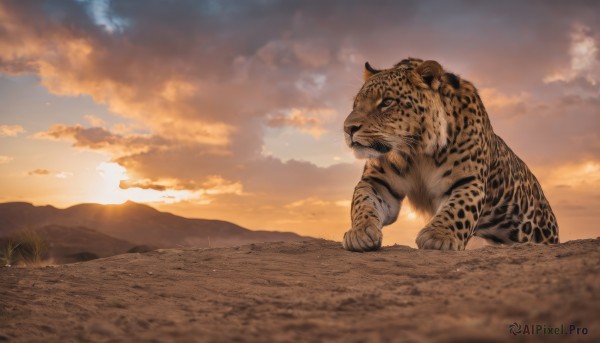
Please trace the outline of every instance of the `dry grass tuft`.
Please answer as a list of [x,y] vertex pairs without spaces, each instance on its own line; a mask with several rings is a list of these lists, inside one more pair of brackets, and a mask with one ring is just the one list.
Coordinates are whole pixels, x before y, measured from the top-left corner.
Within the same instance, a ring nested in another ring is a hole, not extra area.
[[3,239],[0,243],[0,251],[2,255],[0,262],[4,266],[18,265],[29,266],[38,266],[48,264],[43,262],[49,257],[47,255],[49,246],[48,242],[39,232],[32,229],[26,229],[21,231],[20,231],[13,237],[7,239]]
[[19,243],[17,243],[10,239],[8,239],[5,244],[1,249],[2,256],[1,256],[0,260],[0,264],[3,266],[11,266],[15,261],[15,252],[18,247],[19,247]]

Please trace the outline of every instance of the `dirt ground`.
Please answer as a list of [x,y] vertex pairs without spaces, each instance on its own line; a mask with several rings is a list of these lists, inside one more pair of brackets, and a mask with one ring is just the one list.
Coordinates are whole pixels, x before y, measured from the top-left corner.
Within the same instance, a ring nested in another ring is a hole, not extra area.
[[[557,246],[486,247],[460,252],[423,251],[403,246],[386,247],[375,253],[352,253],[342,250],[340,243],[322,240],[299,242],[255,244],[231,248],[162,250],[141,254],[127,254],[81,263],[41,268],[0,268],[0,341],[23,342],[60,342],[79,341],[108,342],[302,342],[306,341],[381,342],[441,342],[600,341],[600,239],[568,242]],[[561,330],[561,326],[567,334],[557,335],[548,331]],[[516,335],[509,333],[509,326],[514,323],[513,331],[521,331]]]

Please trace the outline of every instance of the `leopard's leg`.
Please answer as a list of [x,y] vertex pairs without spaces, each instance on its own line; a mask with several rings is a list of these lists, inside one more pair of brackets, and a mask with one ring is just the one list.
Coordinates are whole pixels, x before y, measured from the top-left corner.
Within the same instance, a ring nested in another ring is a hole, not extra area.
[[454,183],[446,193],[447,197],[444,203],[438,211],[425,227],[419,233],[416,240],[417,246],[421,249],[456,250],[464,250],[469,238],[473,235],[474,229],[481,214],[485,196],[483,183],[475,177],[466,177]]
[[343,238],[343,247],[348,250],[361,252],[376,250],[380,248],[382,243],[382,234],[381,230],[384,225],[388,225],[394,222],[397,218],[404,195],[397,192],[386,180],[384,176],[371,169],[367,164],[361,180],[355,188],[352,203],[351,210],[352,228],[346,232]]

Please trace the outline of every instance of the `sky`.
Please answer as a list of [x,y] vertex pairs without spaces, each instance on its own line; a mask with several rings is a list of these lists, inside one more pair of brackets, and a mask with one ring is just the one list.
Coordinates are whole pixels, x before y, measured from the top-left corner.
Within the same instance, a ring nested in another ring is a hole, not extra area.
[[[361,87],[364,61],[382,70],[409,56],[438,61],[446,69],[476,84],[495,130],[529,166],[540,181],[559,221],[561,240],[600,237],[600,4],[596,1],[213,1],[56,0],[40,1],[2,0],[0,10],[0,202],[21,201],[65,207],[84,202],[119,203],[130,200],[188,217],[228,220],[251,229],[289,231],[338,241],[350,226],[349,205],[364,162],[356,160],[343,141],[342,122],[351,110],[353,97]],[[384,244],[414,245],[416,234],[426,222],[405,204],[397,222],[384,229]]]

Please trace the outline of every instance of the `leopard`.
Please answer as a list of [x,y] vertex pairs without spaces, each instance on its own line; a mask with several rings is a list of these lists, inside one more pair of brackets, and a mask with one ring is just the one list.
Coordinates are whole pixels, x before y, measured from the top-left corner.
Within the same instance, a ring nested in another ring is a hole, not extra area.
[[463,251],[472,237],[480,237],[495,245],[532,244],[559,244],[558,223],[539,182],[528,167],[493,130],[488,114],[476,88],[471,82],[454,73],[445,71],[439,62],[409,57],[387,69],[376,69],[366,61],[363,72],[364,83],[354,98],[352,109],[343,124],[345,142],[357,158],[365,161],[363,172],[354,190],[350,208],[351,227],[343,236],[342,245],[344,249],[356,252],[376,251],[382,247],[382,228],[397,221],[402,203],[406,199],[417,212],[430,219],[416,236],[416,246],[420,249]]

